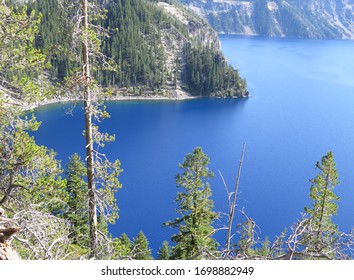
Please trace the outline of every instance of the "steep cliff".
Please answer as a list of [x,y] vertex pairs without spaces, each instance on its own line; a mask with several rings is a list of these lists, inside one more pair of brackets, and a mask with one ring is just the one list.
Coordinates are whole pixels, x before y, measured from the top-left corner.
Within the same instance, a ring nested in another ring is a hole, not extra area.
[[173,79],[167,80],[166,94],[173,97],[177,97],[183,90],[194,95],[209,96],[247,96],[248,94],[245,81],[239,77],[237,70],[228,65],[221,51],[221,47],[219,39],[216,33],[205,20],[189,10],[177,5],[158,1],[157,6],[181,24],[186,31],[185,33],[175,28],[171,29],[160,29],[161,39],[161,44],[165,52],[165,63],[167,72],[172,73]]
[[254,35],[260,35],[284,37],[313,38],[354,39],[354,0],[309,0],[305,1],[297,0],[245,0],[241,1],[213,0],[204,1],[198,0],[181,0],[181,2],[188,6],[207,19],[216,31],[220,33]]

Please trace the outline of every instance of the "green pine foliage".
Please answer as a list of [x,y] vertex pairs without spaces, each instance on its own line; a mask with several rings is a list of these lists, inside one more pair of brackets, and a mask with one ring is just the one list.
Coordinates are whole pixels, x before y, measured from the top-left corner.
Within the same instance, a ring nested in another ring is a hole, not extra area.
[[23,259],[43,259],[64,258],[70,254],[67,237],[69,233],[69,225],[61,216],[66,206],[68,198],[66,191],[66,182],[62,178],[62,170],[59,162],[55,157],[55,153],[47,148],[37,144],[34,138],[29,135],[29,131],[36,131],[40,125],[33,116],[26,115],[14,105],[20,105],[27,102],[39,101],[46,95],[47,87],[47,80],[42,75],[45,68],[45,56],[34,45],[35,37],[38,33],[38,28],[41,17],[28,10],[26,6],[16,5],[10,5],[9,1],[2,1],[0,5],[0,77],[2,81],[0,89],[0,206],[7,210],[7,217],[13,219],[13,226],[23,229],[17,234],[18,239],[11,244],[20,254]]
[[[173,20],[159,9],[151,1],[137,0],[115,0],[104,4],[107,12],[105,18],[97,22],[103,27],[108,29],[108,36],[102,35],[102,51],[104,55],[112,59],[115,69],[101,70],[96,69],[95,74],[97,81],[105,87],[125,87],[144,86],[148,89],[155,90],[162,88],[166,84],[167,73],[165,68],[166,56],[161,45],[161,36],[159,29],[175,26],[187,35],[187,31],[179,23]],[[40,26],[40,33],[36,38],[36,45],[47,54],[47,58],[51,63],[51,74],[59,80],[63,80],[76,70],[79,65],[70,52],[70,44],[73,28],[63,16],[73,11],[64,11],[60,8],[57,0],[46,1],[39,0],[29,3],[31,9],[43,15],[44,20]]]
[[335,162],[334,161],[333,153],[330,151],[323,158],[322,156],[321,162],[316,162],[316,167],[319,171],[319,173],[316,177],[311,180],[312,184],[310,191],[310,197],[313,203],[312,208],[305,208],[305,211],[312,216],[315,220],[315,225],[319,232],[328,229],[332,230],[337,227],[333,224],[332,217],[337,214],[337,211],[339,198],[333,191],[335,187],[339,184],[338,179],[338,175]]
[[212,224],[218,215],[213,210],[213,202],[211,199],[211,191],[208,180],[215,175],[208,169],[209,159],[199,146],[193,152],[187,155],[184,161],[180,166],[182,173],[176,176],[176,181],[177,187],[183,190],[177,194],[176,202],[177,204],[177,212],[179,216],[172,221],[166,222],[165,225],[179,229],[178,233],[171,237],[172,241],[176,243],[172,250],[172,259],[204,259],[209,258],[213,255],[217,248],[217,243],[212,237],[214,230]]
[[338,175],[334,159],[333,154],[330,150],[321,160],[321,162],[317,162],[316,166],[319,171],[318,175],[311,180],[312,184],[310,191],[310,197],[313,203],[312,207],[310,208],[305,207],[305,211],[310,217],[308,226],[309,230],[305,232],[303,239],[304,245],[308,247],[309,255],[313,255],[314,257],[325,258],[326,252],[331,252],[331,248],[333,245],[333,239],[336,239],[339,233],[337,224],[333,223],[333,216],[337,214],[339,197],[333,191],[335,187],[339,184],[338,179]]
[[55,153],[43,146],[38,146],[33,138],[24,129],[36,129],[39,125],[34,119],[30,120],[22,119],[15,117],[11,118],[9,112],[4,111],[0,111],[0,179],[0,206],[4,205],[13,211],[24,209],[33,204],[37,204],[48,211],[54,213],[60,212],[60,210],[67,201],[67,196],[65,190],[65,182],[60,176],[62,171],[59,163],[55,158]]
[[171,257],[172,252],[171,247],[168,242],[169,241],[165,241],[167,240],[163,241],[162,245],[159,250],[158,252],[157,259],[160,260],[169,260]]
[[7,217],[13,219],[12,225],[21,229],[17,235],[18,239],[11,245],[16,249],[23,259],[43,259],[64,258],[70,255],[68,236],[70,231],[69,223],[62,216],[68,201],[68,196],[66,190],[66,181],[61,178],[62,172],[59,162],[55,158],[55,153],[43,146],[39,146],[26,130],[36,130],[40,124],[34,120],[18,115],[9,108],[0,107],[0,206],[7,210]]
[[[178,82],[182,84],[186,90],[197,96],[205,96],[216,95],[224,97],[247,96],[246,85],[245,81],[239,77],[238,71],[231,67],[226,61],[221,52],[206,46],[197,45],[190,37],[187,27],[157,6],[156,1],[140,0],[116,0],[102,3],[106,10],[105,17],[94,22],[109,31],[98,34],[102,42],[101,49],[103,55],[110,58],[109,62],[110,67],[96,67],[93,72],[98,83],[104,87],[113,89],[117,88],[132,89],[129,91],[135,95],[141,95],[147,92],[159,93],[170,88],[168,85],[177,87]],[[72,74],[80,71],[80,62],[72,50],[72,43],[74,26],[68,20],[68,16],[73,14],[76,10],[68,2],[66,11],[59,4],[58,0],[38,0],[29,3],[29,10],[43,18],[39,26],[39,33],[36,37],[35,44],[46,56],[51,77],[60,82],[64,82]],[[166,40],[163,34],[178,34],[179,42],[183,48],[183,56],[177,59],[173,70],[167,68],[168,51],[164,48],[162,40]],[[183,10],[190,15],[190,12]]]
[[36,15],[28,10],[26,6],[16,5],[6,5],[4,0],[0,5],[0,72],[1,85],[0,94],[0,102],[4,99],[3,90],[7,90],[10,95],[17,100],[28,101],[33,101],[41,99],[46,93],[46,81],[44,77],[40,77],[43,73],[45,69],[45,55],[38,49],[34,45],[35,37],[39,31],[38,29],[41,21],[41,17]]
[[238,226],[239,228],[238,232],[240,237],[237,243],[236,249],[237,253],[242,254],[248,256],[252,256],[256,254],[255,249],[254,247],[256,242],[255,237],[255,230],[254,232],[255,223],[251,220],[253,219],[247,218],[249,219],[246,219]]
[[[46,1],[39,0],[26,6],[7,6],[4,0],[0,5],[0,50],[0,76],[2,83],[0,90],[0,206],[8,211],[7,217],[21,229],[12,245],[24,259],[73,259],[86,258],[89,246],[87,173],[85,165],[77,154],[72,155],[64,173],[54,151],[39,145],[28,132],[38,129],[40,125],[33,116],[29,117],[14,108],[8,101],[9,90],[19,100],[40,100],[43,96],[45,85],[41,76],[45,67],[45,56],[39,49],[43,51],[51,65],[50,70],[57,80],[65,79],[76,67],[75,60],[65,54],[69,46],[70,28],[66,34],[61,28],[68,22],[56,7],[56,0]],[[303,219],[298,222],[287,240],[285,231],[273,244],[266,238],[258,247],[254,221],[249,218],[240,226],[238,243],[233,245],[235,258],[323,259],[351,258],[346,248],[352,249],[353,233],[344,235],[332,218],[337,214],[339,197],[333,192],[338,184],[338,175],[332,152],[328,152],[316,165],[319,172],[311,181],[310,196],[312,207],[306,207]],[[102,25],[112,31],[102,47],[114,60],[120,71],[96,71],[97,78],[103,85],[128,87],[142,84],[152,89],[163,87],[166,76],[177,85],[177,73],[167,73],[161,65],[165,58],[156,25],[164,28],[179,27],[177,23],[160,11],[156,12],[153,2],[139,0],[115,1],[109,3],[107,17],[102,20]],[[210,259],[222,257],[218,252],[218,244],[213,237],[215,230],[213,224],[218,215],[214,209],[209,179],[215,175],[208,168],[210,160],[199,146],[186,157],[180,167],[182,172],[176,176],[176,184],[179,189],[176,200],[178,217],[164,224],[178,230],[171,239],[174,243],[172,247],[165,240],[158,252],[158,259]],[[112,240],[108,230],[108,223],[113,223],[118,216],[115,193],[121,186],[117,178],[121,171],[119,160],[113,163],[103,160],[100,166],[96,166],[98,187],[95,192],[100,199],[97,209],[98,228],[101,239],[98,256],[102,258],[148,260],[153,259],[147,238],[141,230],[132,242],[126,234]],[[185,64],[176,60],[177,70],[185,69],[182,77],[188,89],[196,95],[209,95],[216,91],[228,96],[243,95],[239,88],[245,88],[245,83],[234,69],[228,65],[222,55],[211,48],[186,44],[184,50]]]
[[132,257],[132,243],[128,236],[124,233],[123,232],[119,238],[114,238],[113,241],[114,254],[112,258],[112,259],[116,259],[120,260],[125,259],[131,259]]
[[161,89],[166,81],[167,73],[164,66],[166,59],[159,32],[159,29],[165,28],[166,26],[176,24],[159,9],[151,2],[139,0],[128,0],[126,1],[116,0],[108,3],[107,8],[107,17],[103,24],[110,32],[110,37],[104,42],[103,49],[104,53],[113,59],[117,65],[117,72],[105,71],[99,74],[98,81],[105,86],[111,86],[126,87],[143,85],[152,90]]
[[141,230],[136,237],[131,241],[128,236],[123,232],[119,238],[114,238],[113,241],[114,255],[113,253],[112,259],[125,260],[123,259],[146,260],[151,260],[153,259],[151,251],[147,237],[144,234]]
[[73,28],[72,23],[68,22],[69,15],[75,12],[75,8],[72,7],[69,0],[65,0],[61,1],[62,5],[65,9],[60,8],[58,0],[30,0],[28,4],[28,9],[42,18],[39,28],[39,32],[35,38],[35,46],[41,50],[46,56],[46,60],[50,66],[48,70],[51,78],[60,81],[62,81],[74,72],[78,65],[71,48],[72,46],[72,36]]
[[213,93],[219,96],[230,97],[245,96],[248,94],[245,90],[246,86],[246,81],[239,76],[238,71],[228,64],[221,52],[220,52],[208,47],[194,47],[190,44],[186,44],[184,47],[184,53],[186,64],[184,75],[184,80],[188,86],[188,90],[195,95],[202,96],[208,96],[213,94]]
[[89,245],[89,241],[88,212],[88,193],[87,184],[85,181],[86,173],[86,169],[85,165],[78,154],[73,154],[75,155],[71,156],[65,172],[66,174],[68,198],[67,209],[65,213],[64,217],[70,221],[71,227],[71,231],[70,238],[73,244],[75,244],[87,249]]
[[132,244],[132,255],[133,259],[138,260],[152,260],[153,258],[151,254],[151,250],[149,247],[149,243],[146,237],[142,231],[140,231],[134,240]]

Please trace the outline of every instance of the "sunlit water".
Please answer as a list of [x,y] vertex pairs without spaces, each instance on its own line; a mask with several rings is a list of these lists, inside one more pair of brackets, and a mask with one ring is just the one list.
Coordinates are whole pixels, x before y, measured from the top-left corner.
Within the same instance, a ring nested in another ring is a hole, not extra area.
[[[354,41],[342,41],[271,39],[256,37],[221,36],[221,41],[225,55],[247,80],[251,98],[234,100],[202,99],[183,101],[161,101],[157,102],[129,101],[107,103],[111,118],[100,125],[103,130],[116,134],[116,141],[103,150],[113,159],[120,159],[124,171],[120,177],[123,187],[117,194],[120,219],[109,229],[114,237],[126,232],[132,239],[141,229],[145,233],[155,254],[163,240],[168,240],[175,231],[161,226],[166,221],[175,218],[175,199],[177,190],[174,177],[180,171],[178,165],[196,146],[200,146],[211,159],[210,168],[216,175],[211,184],[216,212],[228,212],[227,194],[217,170],[221,171],[230,190],[234,188],[242,145],[246,142],[246,151],[239,188],[238,209],[243,209],[258,224],[261,237],[269,236],[271,240],[283,230],[296,221],[305,206],[312,205],[308,197],[310,185],[309,179],[316,175],[315,163],[331,149],[334,153],[341,183],[335,191],[341,198],[338,214],[336,218],[341,230],[348,231],[354,224]],[[43,123],[40,131],[34,134],[38,142],[56,150],[64,166],[69,156],[75,152],[84,153],[82,105],[76,106],[72,115],[66,113],[67,105],[53,105],[37,109],[37,116]],[[220,244],[224,244],[226,232],[222,231],[216,236]],[[221,227],[227,222],[224,216],[214,226]]]

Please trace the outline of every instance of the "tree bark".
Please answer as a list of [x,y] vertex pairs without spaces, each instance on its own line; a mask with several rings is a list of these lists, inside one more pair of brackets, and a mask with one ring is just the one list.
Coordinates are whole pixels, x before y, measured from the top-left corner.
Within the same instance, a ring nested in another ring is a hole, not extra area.
[[240,179],[242,166],[244,158],[245,149],[246,147],[246,145],[245,142],[243,146],[241,158],[239,162],[238,172],[236,181],[235,188],[233,195],[233,199],[232,203],[230,207],[229,219],[228,224],[228,229],[226,243],[226,251],[229,252],[230,252],[231,237],[232,226],[234,218],[234,214],[236,203],[239,185],[239,181]]
[[95,258],[96,254],[97,246],[97,215],[95,193],[94,168],[93,145],[92,122],[92,100],[90,86],[91,81],[90,72],[89,51],[87,35],[88,29],[88,10],[87,8],[88,4],[88,0],[82,0],[83,17],[83,25],[84,39],[82,45],[83,67],[85,83],[84,94],[84,103],[85,125],[86,154],[87,175],[89,196],[89,216],[90,238],[90,251],[89,258]]

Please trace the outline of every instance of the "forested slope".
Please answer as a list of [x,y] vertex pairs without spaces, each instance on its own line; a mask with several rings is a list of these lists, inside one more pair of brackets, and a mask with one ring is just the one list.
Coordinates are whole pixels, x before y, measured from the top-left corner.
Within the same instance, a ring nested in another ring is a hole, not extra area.
[[[232,96],[245,94],[244,81],[240,79],[237,72],[227,65],[220,51],[220,46],[216,35],[204,21],[195,18],[191,12],[167,3],[157,3],[141,1],[110,2],[110,4],[71,0],[62,2],[44,1],[14,4],[10,1],[1,1],[0,6],[0,229],[0,259],[8,259],[18,257],[22,259],[86,259],[90,258],[107,259],[152,259],[146,236],[141,232],[131,242],[129,237],[112,237],[108,230],[108,224],[113,224],[118,217],[118,207],[115,194],[121,187],[118,177],[121,171],[119,160],[110,161],[101,149],[106,143],[114,140],[114,136],[99,132],[100,121],[109,116],[101,102],[105,90],[112,89],[113,94],[123,91],[140,96],[145,92],[171,96],[170,89],[177,90],[182,87],[198,95],[224,94]],[[85,161],[76,153],[71,156],[67,165],[63,167],[53,151],[37,144],[31,132],[39,129],[40,124],[30,112],[23,112],[24,105],[54,98],[62,94],[74,99],[79,98],[83,100],[85,116],[83,129],[87,140],[78,153],[86,152]],[[169,70],[169,78],[164,86],[156,76],[164,73]],[[199,77],[199,82],[189,86],[194,77]],[[160,15],[155,17],[154,11],[159,11]],[[193,66],[198,60],[198,67]]]
[[[177,98],[187,94],[207,96],[213,95],[224,96],[247,96],[246,84],[235,69],[228,65],[220,49],[220,44],[216,34],[205,21],[181,6],[176,4],[143,0],[115,0],[101,3],[106,10],[106,17],[97,20],[98,24],[107,30],[107,34],[102,31],[103,44],[101,48],[104,55],[112,59],[113,69],[96,69],[95,74],[97,80],[102,86],[112,89],[115,94],[127,94],[137,96],[152,94]],[[75,13],[73,6],[63,11],[57,0],[39,0],[29,3],[30,10],[42,15],[42,20],[39,28],[40,32],[36,38],[36,46],[44,52],[51,65],[50,70],[51,76],[60,82],[77,70],[77,60],[70,51],[72,39],[75,35],[71,26],[65,19],[64,13]]]
[[[108,225],[114,223],[119,214],[115,193],[122,187],[118,179],[121,171],[119,159],[111,163],[101,150],[105,143],[114,140],[108,134],[98,132],[98,122],[91,123],[79,129],[94,130],[94,135],[82,147],[81,152],[94,143],[94,163],[90,171],[88,156],[84,159],[77,154],[71,156],[67,165],[63,167],[53,151],[37,144],[29,132],[39,129],[40,124],[32,114],[23,112],[16,100],[35,101],[42,99],[47,89],[53,88],[44,81],[64,81],[67,76],[49,75],[56,69],[47,62],[58,61],[57,73],[65,68],[69,73],[79,67],[79,61],[60,56],[72,42],[60,41],[46,49],[44,39],[41,44],[46,56],[34,47],[35,36],[39,46],[41,38],[38,34],[39,21],[35,14],[24,7],[12,7],[3,0],[0,4],[0,75],[1,79],[0,96],[0,259],[105,259],[117,260],[126,259],[149,260],[152,256],[148,241],[142,230],[134,237],[123,234],[119,237],[112,236],[108,230]],[[340,231],[334,219],[337,214],[339,197],[335,194],[338,183],[338,175],[333,153],[329,151],[316,165],[316,175],[311,181],[309,195],[310,203],[290,227],[271,239],[259,240],[257,223],[236,205],[239,192],[239,182],[245,149],[244,145],[238,171],[237,181],[234,191],[230,192],[226,186],[229,203],[228,214],[215,212],[210,183],[214,174],[209,167],[210,160],[199,146],[187,154],[175,179],[177,191],[174,217],[163,225],[176,229],[175,234],[171,236],[172,245],[164,241],[158,253],[158,259],[295,259],[310,260],[353,259],[354,245],[354,230],[347,232]],[[84,89],[84,110],[101,121],[107,114],[99,102],[89,103],[89,91],[95,89],[94,81],[85,69],[82,74],[84,82],[77,81],[79,90]],[[94,59],[96,42],[100,42],[97,31],[101,27],[89,29],[87,20],[85,25],[79,26],[83,54],[87,54],[85,47],[91,52],[89,58]],[[228,232],[227,237],[218,244],[213,234],[220,230],[215,221]],[[204,52],[194,50],[187,43],[184,50],[197,60]],[[82,8],[78,13],[79,18],[87,18],[88,13],[84,8],[88,1],[82,1]],[[89,183],[91,173],[93,173],[95,188],[91,199]],[[65,33],[75,33],[68,28],[59,32],[53,24],[53,32],[65,37]],[[216,274],[230,274],[230,268],[217,269]],[[96,216],[91,222],[90,210],[93,203]],[[234,221],[234,213],[239,210],[242,218]],[[92,63],[98,79],[100,67]],[[211,43],[206,43],[205,52],[211,52]],[[67,18],[58,14],[57,19],[65,23]],[[169,13],[176,13],[168,4]],[[92,239],[98,239],[92,247]],[[210,273],[203,268],[200,272]],[[96,231],[93,238],[92,227]],[[207,55],[202,61],[208,61]],[[204,35],[196,33],[195,37]],[[196,65],[206,63],[199,61]],[[86,61],[85,68],[90,62]]]

